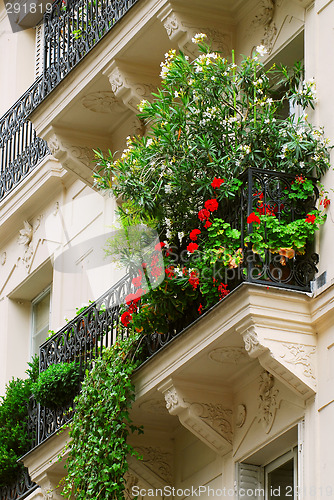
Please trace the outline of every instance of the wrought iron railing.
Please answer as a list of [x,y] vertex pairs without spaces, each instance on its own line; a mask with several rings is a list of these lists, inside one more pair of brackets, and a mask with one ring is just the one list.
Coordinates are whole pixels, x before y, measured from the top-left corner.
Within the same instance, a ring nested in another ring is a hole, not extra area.
[[25,92],[25,93],[7,112],[0,120],[0,200],[6,196],[26,175],[28,175],[49,152],[46,142],[37,136],[32,124],[27,118],[37,102],[34,85]]
[[[241,232],[240,245],[244,254],[244,261],[240,266],[227,272],[226,278],[230,291],[243,281],[306,291],[310,291],[310,281],[314,278],[318,257],[313,251],[313,243],[309,242],[304,254],[296,254],[288,258],[279,254],[273,254],[268,250],[263,258],[252,252],[245,242],[245,238],[252,230],[252,225],[247,223],[247,217],[253,212],[260,214],[269,210],[284,224],[306,216],[315,206],[318,194],[316,187],[312,196],[305,200],[296,202],[289,197],[294,176],[281,173],[250,168],[241,177],[243,184],[238,195],[233,199],[233,203],[226,203],[223,209],[223,217]],[[99,299],[79,314],[40,347],[40,372],[55,363],[76,361],[80,363],[83,369],[90,368],[94,359],[101,354],[103,348],[111,345],[117,340],[120,306],[128,294],[133,292],[133,285],[129,276],[125,276],[122,280],[109,290]],[[72,417],[73,411],[69,406],[54,410],[37,405],[33,398],[30,402],[29,415],[29,428],[32,439],[32,447],[37,446],[54,433]],[[191,325],[196,315],[189,314],[182,323],[175,326],[166,334],[153,333],[146,336],[147,347],[143,360],[147,359],[167,344],[186,327]]]
[[31,111],[37,107],[87,54],[97,45],[139,0],[57,0],[52,4],[52,9],[44,15],[44,57],[43,74],[35,82],[32,89],[34,97],[34,105]]
[[[222,216],[235,228],[241,231],[240,246],[243,250],[244,259],[242,265],[237,269],[228,270],[226,278],[231,289],[242,281],[271,285],[310,292],[310,283],[313,279],[317,270],[316,265],[319,260],[318,256],[314,251],[313,242],[309,241],[302,253],[291,251],[288,257],[283,252],[273,253],[272,249],[266,249],[263,256],[253,252],[251,246],[245,243],[245,237],[253,232],[253,224],[247,224],[247,218],[253,212],[259,216],[272,213],[282,224],[287,224],[304,217],[314,209],[319,194],[316,185],[317,180],[313,179],[314,188],[312,196],[305,200],[299,200],[291,199],[292,185],[295,180],[295,176],[280,172],[253,168],[249,168],[239,177],[243,183],[238,196],[231,202],[225,203]],[[265,235],[265,243],[267,243],[269,236],[268,231]]]
[[3,487],[0,488],[0,500],[23,500],[29,495],[36,489],[39,488],[37,484],[32,482],[27,469],[23,469],[22,473],[19,477],[16,482],[9,486]]

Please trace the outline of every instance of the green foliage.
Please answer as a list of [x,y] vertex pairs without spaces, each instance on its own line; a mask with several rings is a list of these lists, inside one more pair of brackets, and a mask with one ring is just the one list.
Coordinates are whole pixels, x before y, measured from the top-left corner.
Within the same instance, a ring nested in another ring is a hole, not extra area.
[[[30,379],[25,380],[19,379],[13,379],[7,384],[5,395],[1,397],[0,406],[0,487],[9,485],[15,481],[22,469],[22,465],[17,463],[18,458],[28,451],[29,443],[27,424],[27,406],[31,392],[31,383]],[[35,370],[33,370],[34,374],[35,377]]]
[[69,403],[78,392],[80,385],[80,368],[77,363],[71,362],[73,363],[66,363],[52,364],[44,371],[40,373],[38,379],[32,386],[32,392],[37,402],[52,409],[55,408],[64,406]]
[[[279,111],[289,101],[305,108],[313,105],[315,97],[315,85],[313,81],[303,82],[303,70],[299,63],[293,68],[274,66],[267,71],[257,57],[244,58],[238,66],[214,52],[202,41],[199,45],[199,56],[192,62],[183,54],[172,50],[167,54],[161,70],[162,86],[153,96],[153,102],[143,101],[140,106],[140,118],[150,126],[149,137],[128,137],[126,148],[120,156],[109,154],[105,158],[101,152],[96,152],[98,166],[94,181],[103,189],[112,189],[117,197],[121,196],[129,216],[154,219],[161,237],[173,245],[178,245],[177,234],[181,229],[186,233],[194,227],[198,211],[210,194],[210,182],[216,176],[226,180],[219,193],[220,199],[233,197],[236,178],[248,166],[305,175],[322,174],[329,168],[329,145],[322,132],[309,123],[305,114],[297,120],[294,116],[280,118]],[[283,92],[277,98],[277,78],[281,78]]]
[[77,500],[82,500],[102,498],[115,499],[124,499],[124,475],[128,468],[126,459],[128,454],[138,456],[131,446],[126,442],[130,433],[141,430],[132,424],[129,413],[134,396],[134,388],[131,381],[131,376],[138,363],[138,351],[139,335],[134,335],[122,340],[118,340],[115,345],[105,350],[102,357],[95,361],[95,365],[91,372],[86,374],[81,393],[76,399],[76,410],[73,421],[70,425],[70,435],[72,439],[70,446],[70,453],[67,463],[68,474],[63,481],[64,490],[63,495],[67,498],[73,498],[73,493]]

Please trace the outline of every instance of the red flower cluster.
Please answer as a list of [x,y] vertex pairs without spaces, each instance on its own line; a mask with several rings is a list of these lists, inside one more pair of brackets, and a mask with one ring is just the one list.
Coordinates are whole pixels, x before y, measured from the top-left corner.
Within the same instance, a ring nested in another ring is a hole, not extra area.
[[165,243],[163,242],[159,242],[159,243],[155,245],[155,250],[158,251],[165,247]]
[[306,180],[304,176],[302,175],[297,176],[299,175],[297,175],[295,179],[295,182],[299,184],[303,184],[305,181]]
[[165,269],[165,272],[168,277],[168,278],[173,279],[171,278],[175,277],[174,268],[173,266],[170,266]]
[[217,199],[213,198],[215,199],[207,200],[204,205],[205,207],[205,209],[209,210],[211,212],[216,211],[218,208],[218,203]]
[[198,213],[198,218],[202,221],[206,220],[210,217],[210,213],[209,210],[205,209],[201,209]]
[[211,187],[212,185],[213,189],[215,189],[220,187],[223,182],[224,184],[224,179],[214,177],[213,182],[212,180]]
[[197,272],[198,271],[191,271],[189,277],[188,282],[189,280],[190,285],[192,286],[194,290],[198,287],[199,283],[199,276]]
[[198,245],[199,244],[191,242],[193,243],[190,243],[187,247],[188,252],[193,253],[198,249]]
[[213,280],[213,287],[216,288],[216,287],[218,288],[219,296],[219,300],[220,300],[230,293],[228,289],[227,291],[227,284],[222,283],[222,282],[217,286],[218,280],[214,278],[212,278]]
[[316,215],[308,214],[307,215],[305,219],[305,222],[313,224],[315,223]]
[[125,311],[121,316],[121,321],[124,326],[127,327],[132,319],[132,316],[129,311]]
[[194,229],[191,231],[189,236],[192,241],[196,241],[198,237],[199,234],[201,234],[201,231],[198,229]]
[[247,223],[250,224],[254,222],[258,223],[259,225],[261,221],[260,222],[260,217],[255,214],[255,212],[252,212],[247,218]]

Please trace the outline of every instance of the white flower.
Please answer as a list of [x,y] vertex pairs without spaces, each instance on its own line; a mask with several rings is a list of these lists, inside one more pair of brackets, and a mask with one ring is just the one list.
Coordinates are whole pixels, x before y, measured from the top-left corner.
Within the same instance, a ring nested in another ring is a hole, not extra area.
[[180,231],[182,232],[178,232],[178,238],[180,242],[181,243],[182,243],[182,239],[183,239],[185,234],[183,233],[185,232]]
[[192,42],[196,44],[198,44],[204,41],[207,37],[207,35],[203,33],[199,33],[193,36],[195,37],[192,38]]
[[264,45],[260,45],[256,47],[256,53],[260,55],[262,57],[268,53],[268,52],[265,46]]

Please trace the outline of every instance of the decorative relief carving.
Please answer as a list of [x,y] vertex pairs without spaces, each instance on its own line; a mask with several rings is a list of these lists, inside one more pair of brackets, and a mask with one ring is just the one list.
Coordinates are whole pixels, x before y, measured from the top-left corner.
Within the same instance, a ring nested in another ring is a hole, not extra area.
[[309,377],[315,380],[314,367],[311,361],[311,356],[315,355],[316,349],[314,346],[309,346],[301,344],[289,343],[283,343],[282,345],[286,348],[288,352],[280,356],[285,362],[296,365],[301,365],[303,370],[303,374],[307,377]]
[[258,399],[259,403],[258,407],[259,415],[259,422],[262,422],[266,433],[269,433],[273,425],[277,410],[279,406],[278,398],[279,390],[274,388],[275,380],[272,374],[264,370],[260,378],[259,395]]
[[166,409],[166,405],[162,400],[152,399],[151,400],[145,401],[141,404],[140,405],[140,409],[148,413],[151,413],[157,415],[162,415],[167,416],[168,414]]
[[247,410],[245,405],[243,404],[239,404],[237,408],[236,415],[236,420],[235,422],[237,427],[240,428],[244,425],[246,418],[247,414]]
[[160,448],[156,447],[138,447],[137,450],[143,457],[142,463],[144,463],[150,470],[156,474],[168,484],[172,484],[172,469],[171,465],[172,459],[172,454]]
[[175,13],[172,13],[172,14],[168,16],[163,24],[164,28],[166,29],[167,33],[168,36],[171,37],[175,31],[179,28],[179,21],[176,16]]
[[103,91],[91,93],[83,97],[81,103],[82,101],[83,106],[91,111],[98,113],[123,112],[123,109],[115,96],[114,92],[110,91]]
[[125,500],[133,500],[132,489],[135,486],[137,486],[139,481],[137,476],[132,473],[132,472],[128,470],[125,474],[124,478],[125,480],[125,485],[124,496]]
[[171,389],[167,390],[167,391],[165,394],[166,407],[168,411],[170,411],[174,410],[177,405],[178,407],[179,402],[179,398],[176,390],[173,386]]
[[223,347],[212,350],[209,354],[209,358],[214,361],[221,363],[234,363],[232,364],[244,363],[248,361],[248,357],[246,353],[244,348],[232,346]]
[[2,252],[0,259],[1,264],[2,266],[5,265],[6,262],[7,254],[5,250],[4,252]]
[[204,403],[191,403],[190,406],[191,410],[199,417],[203,420],[213,429],[221,435],[225,440],[232,444],[233,432],[231,422],[232,414],[232,410],[226,409],[220,404]]
[[24,226],[23,229],[19,230],[19,236],[18,243],[22,245],[28,246],[31,243],[33,235],[33,228],[31,224],[27,221],[23,221]]

